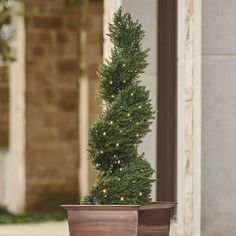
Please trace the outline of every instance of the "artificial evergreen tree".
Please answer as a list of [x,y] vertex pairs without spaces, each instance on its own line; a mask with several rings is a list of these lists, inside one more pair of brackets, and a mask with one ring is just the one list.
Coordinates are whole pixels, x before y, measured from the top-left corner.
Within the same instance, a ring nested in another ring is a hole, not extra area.
[[105,61],[99,68],[98,74],[100,78],[100,82],[98,96],[103,100],[105,107],[103,112],[95,123],[90,129],[89,136],[89,160],[93,166],[99,173],[95,184],[91,189],[89,193],[82,201],[83,204],[145,204],[150,202],[151,187],[153,180],[151,179],[154,172],[150,165],[144,158],[144,154],[139,154],[137,150],[144,136],[150,131],[149,127],[154,117],[154,112],[149,97],[149,93],[144,86],[140,85],[139,76],[148,65],[146,59],[149,51],[142,48],[142,40],[145,34],[140,23],[132,20],[130,14],[122,14],[121,7],[114,15],[113,23],[109,25],[109,34],[113,47],[110,59]]

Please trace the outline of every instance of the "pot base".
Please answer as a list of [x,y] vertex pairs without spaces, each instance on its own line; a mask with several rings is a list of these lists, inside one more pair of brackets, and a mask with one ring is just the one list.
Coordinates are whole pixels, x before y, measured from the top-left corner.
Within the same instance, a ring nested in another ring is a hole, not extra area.
[[174,203],[158,202],[143,206],[135,205],[62,205],[67,210],[70,236],[137,236],[169,236],[170,221],[172,209],[176,204]]

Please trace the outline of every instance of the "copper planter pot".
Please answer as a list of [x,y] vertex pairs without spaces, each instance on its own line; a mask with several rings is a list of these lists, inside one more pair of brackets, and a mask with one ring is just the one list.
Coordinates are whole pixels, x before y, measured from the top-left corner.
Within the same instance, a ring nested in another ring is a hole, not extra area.
[[137,205],[62,205],[67,210],[70,236],[169,236],[170,221],[172,210],[176,204],[172,203],[161,202],[159,203],[152,203],[148,205],[141,206]]

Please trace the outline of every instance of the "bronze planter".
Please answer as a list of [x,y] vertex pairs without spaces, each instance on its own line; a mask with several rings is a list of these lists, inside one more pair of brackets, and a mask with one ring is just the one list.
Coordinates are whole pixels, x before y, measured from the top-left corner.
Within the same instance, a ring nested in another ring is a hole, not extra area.
[[172,210],[176,204],[172,203],[161,202],[159,203],[152,203],[148,205],[141,206],[137,205],[62,205],[67,210],[70,236],[169,236],[170,221]]

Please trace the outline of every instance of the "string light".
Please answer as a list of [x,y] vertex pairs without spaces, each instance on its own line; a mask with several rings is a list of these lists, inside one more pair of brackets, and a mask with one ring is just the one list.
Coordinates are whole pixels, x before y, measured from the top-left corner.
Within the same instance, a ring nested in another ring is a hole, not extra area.
[[120,200],[123,201],[124,201],[124,197],[121,197]]
[[141,193],[140,191],[139,196],[142,196],[142,192]]
[[100,153],[103,154],[103,150],[101,150]]
[[111,95],[112,98],[114,98],[114,95]]
[[119,145],[119,143],[116,143],[117,148]]
[[132,96],[135,94],[131,93],[131,97]]
[[144,172],[143,168],[142,170],[141,168],[141,172]]
[[117,163],[120,164],[120,160],[118,160]]
[[124,106],[120,106],[121,110],[123,107]]
[[113,157],[116,157],[116,155],[113,155]]
[[112,121],[110,121],[110,125],[113,125],[114,122]]
[[121,171],[124,169],[120,168],[120,172]]
[[128,113],[127,116],[130,117],[130,113]]
[[132,183],[137,183],[134,181],[132,181]]
[[139,109],[143,108],[141,107],[143,106],[139,106]]
[[106,193],[106,189],[101,190],[104,192],[102,193]]
[[127,65],[123,64],[123,68],[124,67]]
[[111,82],[110,80],[110,84],[113,84],[112,80]]
[[136,134],[136,137],[139,137],[139,134]]
[[120,132],[121,133],[124,131],[121,129]]
[[126,80],[123,80],[123,83],[126,83]]
[[106,132],[103,132],[103,136],[106,136]]

